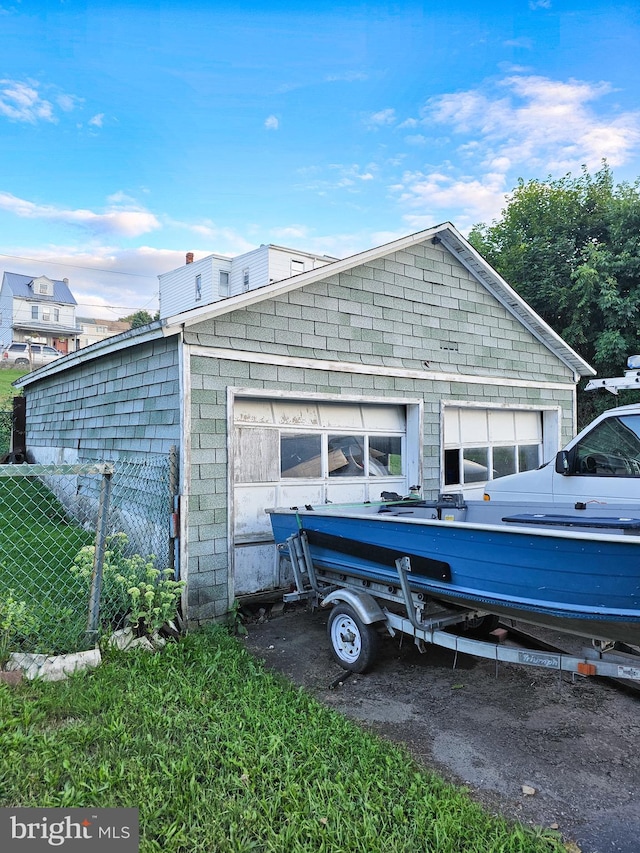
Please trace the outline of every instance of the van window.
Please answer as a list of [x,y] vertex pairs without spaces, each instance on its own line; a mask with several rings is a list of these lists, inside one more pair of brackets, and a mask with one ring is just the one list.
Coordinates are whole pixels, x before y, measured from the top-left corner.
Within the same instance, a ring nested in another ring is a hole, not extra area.
[[577,475],[608,477],[640,477],[640,415],[624,415],[605,419],[586,435],[573,449],[573,473]]

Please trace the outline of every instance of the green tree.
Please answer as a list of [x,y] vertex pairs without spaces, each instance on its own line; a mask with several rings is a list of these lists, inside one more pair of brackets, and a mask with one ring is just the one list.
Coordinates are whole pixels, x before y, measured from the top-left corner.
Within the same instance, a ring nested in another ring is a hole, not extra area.
[[158,319],[158,313],[153,318],[150,313],[145,310],[138,310],[132,314],[122,318],[122,321],[128,322],[131,324],[131,328],[137,328],[152,322],[154,319]]
[[[519,182],[498,219],[490,225],[476,224],[469,237],[471,243],[535,310],[553,328],[603,376],[620,375],[625,366],[627,355],[640,352],[640,181],[615,186],[609,166],[604,162],[601,169],[592,176],[584,167],[579,177],[566,176],[557,180]],[[589,395],[581,396],[581,422],[616,401],[611,398],[604,403]]]

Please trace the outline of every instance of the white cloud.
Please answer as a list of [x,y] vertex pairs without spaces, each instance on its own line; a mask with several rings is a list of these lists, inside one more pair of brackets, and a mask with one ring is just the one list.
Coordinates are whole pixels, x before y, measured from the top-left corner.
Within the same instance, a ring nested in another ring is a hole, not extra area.
[[73,95],[64,94],[60,94],[55,97],[55,100],[59,107],[65,112],[71,112],[82,104],[83,99]]
[[53,87],[48,87],[53,93],[47,98],[40,93],[41,85],[37,80],[30,80],[22,81],[3,78],[0,82],[0,114],[11,121],[32,124],[42,121],[55,123],[58,119],[55,113],[55,108],[67,113],[71,112],[82,104],[82,99],[74,95],[53,91]]
[[0,82],[0,114],[12,121],[34,124],[39,121],[55,121],[52,102],[41,98],[37,88],[39,84],[35,81],[26,82],[3,79]]
[[318,171],[315,167],[301,172],[308,179],[303,185],[298,185],[298,188],[316,191],[323,194],[336,189],[347,189],[353,192],[360,192],[360,184],[374,181],[378,173],[378,167],[374,164],[369,164],[365,167],[355,164],[348,165],[335,163],[328,165],[331,178],[317,177]]
[[356,71],[351,71],[338,74],[327,75],[325,78],[326,82],[353,82],[366,81],[368,77],[367,73]]
[[0,208],[22,218],[46,220],[63,224],[82,226],[96,233],[102,234],[109,233],[126,237],[135,237],[159,228],[160,223],[154,214],[142,209],[113,208],[103,213],[98,213],[85,209],[67,209],[54,206],[37,204],[17,197],[11,194],[0,192]]
[[104,113],[99,113],[92,117],[88,122],[89,125],[98,128],[102,128],[104,120]]
[[391,108],[387,108],[368,115],[365,119],[365,124],[371,128],[377,128],[395,124],[396,120],[396,115],[395,110]]
[[525,49],[530,50],[533,48],[533,42],[531,38],[527,37],[521,37],[519,38],[507,40],[504,42],[505,46]]
[[506,191],[506,182],[505,175],[498,172],[485,174],[479,177],[464,176],[460,177],[441,171],[428,172],[405,172],[401,182],[390,189],[397,195],[399,204],[406,212],[403,219],[414,229],[418,230],[451,218],[451,211],[456,211],[456,226],[463,230],[477,222],[490,220],[498,214],[504,203]]
[[265,120],[264,125],[267,130],[279,130],[279,120],[275,115],[271,115]]
[[455,133],[472,135],[478,142],[485,168],[498,157],[530,171],[555,172],[579,169],[583,164],[596,169],[605,157],[612,167],[625,163],[640,143],[640,113],[631,111],[610,115],[595,111],[592,104],[610,93],[612,88],[606,82],[590,83],[576,80],[558,81],[539,76],[512,75],[500,82],[500,92],[468,91],[444,95],[430,100],[423,111],[422,120],[425,125],[435,124],[448,125]]

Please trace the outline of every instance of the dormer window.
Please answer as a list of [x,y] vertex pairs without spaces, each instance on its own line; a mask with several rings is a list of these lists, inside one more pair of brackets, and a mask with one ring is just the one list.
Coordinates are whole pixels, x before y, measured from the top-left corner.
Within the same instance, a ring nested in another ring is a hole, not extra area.
[[40,296],[52,297],[54,294],[54,289],[53,282],[45,276],[42,276],[33,280],[32,287],[34,294]]
[[195,276],[195,302],[200,301],[202,297],[202,288],[201,275],[199,274]]
[[242,288],[245,292],[249,290],[250,286],[250,282],[249,269],[245,268],[243,271],[243,283]]

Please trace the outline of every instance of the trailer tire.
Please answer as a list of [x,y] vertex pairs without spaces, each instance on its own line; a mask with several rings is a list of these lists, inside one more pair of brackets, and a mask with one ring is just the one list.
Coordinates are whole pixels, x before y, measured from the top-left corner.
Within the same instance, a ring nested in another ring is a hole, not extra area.
[[499,626],[499,616],[492,614],[487,614],[465,624],[464,633],[479,639],[485,639]]
[[345,603],[340,602],[333,607],[329,617],[327,628],[333,657],[342,668],[357,673],[364,673],[373,665],[379,651],[380,637],[374,625],[364,623],[353,607]]

